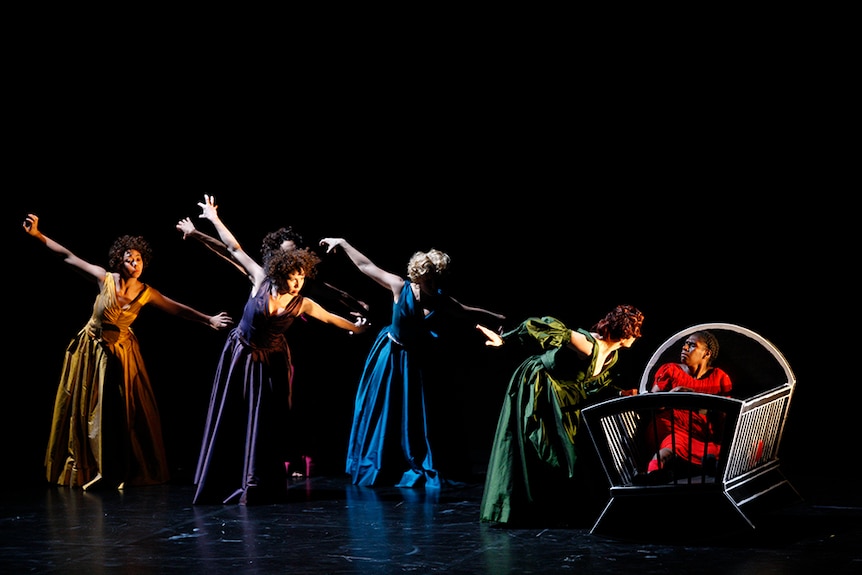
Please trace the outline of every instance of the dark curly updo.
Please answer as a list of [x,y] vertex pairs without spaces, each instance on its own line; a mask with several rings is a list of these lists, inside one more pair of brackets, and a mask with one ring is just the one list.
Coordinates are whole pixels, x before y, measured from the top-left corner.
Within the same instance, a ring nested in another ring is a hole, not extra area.
[[266,234],[262,240],[261,253],[262,259],[266,260],[269,255],[274,252],[282,249],[282,244],[286,241],[290,241],[294,243],[295,248],[301,248],[305,247],[303,237],[291,227],[287,226]]
[[593,330],[606,340],[623,340],[633,337],[637,338],[641,337],[641,329],[644,319],[643,313],[633,306],[629,305],[618,305],[593,327]]
[[125,253],[130,250],[137,250],[140,254],[145,268],[149,265],[152,260],[153,254],[150,244],[141,236],[124,235],[116,239],[110,248],[108,253],[109,259],[109,268],[113,271],[120,271],[123,265]]
[[285,287],[290,274],[295,273],[302,273],[308,278],[315,278],[317,271],[316,267],[321,261],[317,254],[306,248],[287,250],[278,249],[269,253],[264,262],[264,270],[275,286],[279,290]]

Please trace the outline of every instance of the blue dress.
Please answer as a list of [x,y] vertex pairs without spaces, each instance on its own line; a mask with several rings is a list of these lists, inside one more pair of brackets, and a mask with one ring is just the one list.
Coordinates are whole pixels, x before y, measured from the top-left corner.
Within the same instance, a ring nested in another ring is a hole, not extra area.
[[392,322],[377,335],[365,363],[356,394],[353,419],[348,447],[346,470],[354,485],[367,486],[395,483],[399,487],[440,487],[441,480],[435,467],[428,432],[425,392],[427,380],[425,365],[432,353],[436,334],[434,329],[435,311],[424,316],[423,307],[415,299],[410,282],[406,280],[397,301],[393,305]]
[[290,350],[284,334],[297,317],[303,301],[303,296],[294,296],[283,313],[275,315],[269,312],[270,281],[266,280],[255,295],[246,302],[240,322],[229,334],[216,370],[195,478],[196,489],[193,503],[232,503],[253,504],[283,500],[287,493],[287,474],[284,462],[288,460],[291,385],[293,374]]

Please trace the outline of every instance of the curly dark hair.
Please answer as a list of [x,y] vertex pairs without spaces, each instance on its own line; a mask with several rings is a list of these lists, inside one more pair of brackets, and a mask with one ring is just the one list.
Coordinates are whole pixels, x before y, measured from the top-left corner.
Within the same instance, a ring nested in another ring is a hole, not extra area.
[[113,271],[120,271],[123,265],[125,253],[132,249],[137,250],[140,254],[145,268],[149,265],[153,257],[153,252],[149,243],[141,236],[123,235],[115,240],[109,249],[108,256],[109,268]]
[[262,242],[261,251],[262,259],[267,259],[270,254],[282,248],[282,244],[286,241],[292,241],[297,249],[305,247],[303,237],[291,227],[287,225],[265,235]]
[[264,270],[277,289],[284,287],[291,273],[302,273],[308,278],[315,278],[317,271],[316,267],[321,261],[316,253],[306,248],[287,250],[278,249],[269,253],[264,262]]
[[707,348],[710,353],[710,356],[708,360],[708,365],[711,365],[718,358],[719,352],[719,344],[716,336],[707,330],[693,332],[691,335],[701,340]]
[[593,330],[607,340],[623,340],[632,337],[638,338],[642,336],[641,329],[644,319],[643,313],[633,306],[629,305],[618,305],[602,319],[595,324]]

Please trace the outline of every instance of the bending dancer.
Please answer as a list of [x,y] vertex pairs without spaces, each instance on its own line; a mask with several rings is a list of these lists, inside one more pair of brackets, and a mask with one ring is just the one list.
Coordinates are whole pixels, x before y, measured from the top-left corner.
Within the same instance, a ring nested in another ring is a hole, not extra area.
[[[694,411],[688,410],[668,409],[661,412],[653,427],[647,427],[647,440],[652,442],[654,455],[647,466],[647,474],[639,474],[633,479],[636,484],[651,484],[666,483],[673,479],[670,464],[674,456],[681,461],[697,466],[710,465],[714,466],[720,454],[720,443],[721,428],[724,418],[722,413],[709,413],[705,410]],[[719,395],[729,397],[732,390],[732,383],[728,374],[720,368],[712,366],[719,353],[719,344],[715,336],[709,331],[698,331],[689,335],[683,345],[679,363],[667,363],[658,367],[650,392],[693,392]],[[655,443],[659,446],[656,452]]]
[[[335,310],[342,315],[367,316],[370,307],[364,302],[355,298],[346,292],[328,283],[321,281],[316,278],[306,278],[313,280],[305,284],[303,292],[331,310]],[[176,228],[183,233],[183,239],[194,239],[231,264],[246,276],[246,270],[232,258],[225,244],[218,239],[202,232],[196,228],[190,217],[186,217],[178,222]],[[289,250],[307,247],[301,234],[295,230],[290,225],[266,234],[263,239],[261,249],[261,256],[264,260],[268,254],[277,249]]]
[[[488,467],[480,512],[481,521],[507,525],[530,525],[538,522],[565,523],[577,516],[579,487],[578,466],[579,451],[576,439],[580,425],[580,410],[586,403],[598,400],[611,384],[613,367],[617,362],[619,350],[630,348],[640,336],[644,315],[631,305],[618,305],[589,330],[568,328],[553,317],[529,318],[515,329],[500,336],[489,331],[485,332],[489,340],[486,344],[498,346],[510,341],[539,346],[541,352],[525,359],[511,377],[499,418]],[[622,395],[625,391],[614,387]]]
[[67,347],[55,403],[45,462],[47,480],[51,483],[85,489],[161,484],[169,481],[169,471],[156,400],[132,325],[145,305],[150,304],[168,313],[218,329],[226,328],[232,321],[224,312],[210,316],[171,299],[139,279],[152,256],[150,245],[143,237],[126,235],[115,240],[110,248],[108,269],[85,261],[40,231],[38,216],[28,213],[23,225],[25,231],[97,284],[99,289],[90,319]]
[[216,370],[195,479],[196,488],[193,503],[229,503],[252,504],[284,500],[287,492],[287,475],[285,467],[290,451],[289,425],[292,375],[291,355],[284,333],[299,315],[303,314],[348,331],[360,333],[367,329],[364,316],[354,322],[334,314],[300,293],[306,278],[315,276],[319,257],[308,249],[272,250],[260,266],[242,248],[218,216],[214,198],[205,194],[200,217],[210,220],[233,258],[242,265],[252,282],[251,294],[245,305],[240,323],[229,334]]
[[444,415],[430,415],[426,409],[426,387],[432,383],[428,379],[436,322],[447,317],[469,321],[469,329],[473,330],[478,320],[497,325],[506,318],[502,315],[462,304],[440,291],[440,283],[451,260],[446,253],[433,249],[427,252],[416,252],[407,263],[407,278],[382,270],[343,238],[323,238],[320,243],[329,253],[341,248],[360,271],[391,292],[393,300],[392,322],[379,332],[366,359],[357,390],[345,469],[354,484],[364,486],[395,483],[399,487],[418,487],[439,488],[443,482],[433,456],[435,425],[446,425],[436,421]]
[[[312,409],[316,405],[326,404],[326,396],[319,396],[318,390],[313,389],[310,382],[304,386],[301,374],[297,381],[295,371],[291,394],[293,413],[291,423],[297,431],[292,436],[291,455],[289,459],[289,471],[293,477],[310,477],[318,459],[317,454],[323,451],[319,444],[319,437],[323,437],[329,426],[326,419]],[[306,276],[306,282],[301,292],[336,314],[355,318],[368,316],[369,306],[346,292],[315,277]],[[231,255],[225,244],[220,240],[197,229],[191,219],[187,217],[177,222],[176,229],[183,233],[183,239],[194,239],[237,269],[253,282],[254,278]],[[260,254],[263,262],[273,251],[306,248],[302,235],[288,225],[266,234],[262,241]]]

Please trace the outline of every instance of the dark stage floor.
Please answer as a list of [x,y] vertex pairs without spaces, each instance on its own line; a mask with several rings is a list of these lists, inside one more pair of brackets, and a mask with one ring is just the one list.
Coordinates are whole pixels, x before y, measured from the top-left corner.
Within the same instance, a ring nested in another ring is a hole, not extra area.
[[811,488],[802,482],[800,493],[809,493],[803,500],[768,511],[755,528],[710,541],[652,542],[622,540],[590,533],[590,525],[565,528],[501,529],[477,522],[482,487],[479,482],[431,496],[424,491],[353,487],[342,477],[318,477],[292,481],[290,502],[263,506],[191,506],[192,486],[170,485],[96,494],[52,487],[3,492],[0,572],[7,574],[32,573],[193,574],[286,573],[290,574],[413,573],[505,574],[510,573],[665,574],[688,573],[709,574],[862,573],[862,507],[853,481]]

